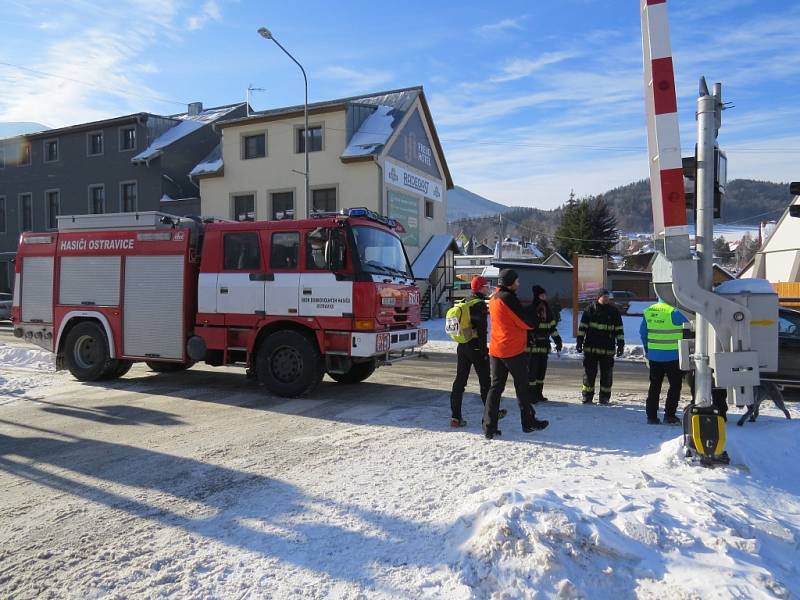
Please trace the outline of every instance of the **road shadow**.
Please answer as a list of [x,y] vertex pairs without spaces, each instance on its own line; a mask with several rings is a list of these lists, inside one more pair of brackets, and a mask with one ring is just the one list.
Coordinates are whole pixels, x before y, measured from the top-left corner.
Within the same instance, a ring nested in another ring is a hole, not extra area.
[[[419,522],[308,494],[292,484],[255,473],[218,466],[193,459],[120,444],[52,433],[69,439],[46,437],[17,437],[0,433],[0,470],[18,478],[168,527],[172,527],[266,557],[273,558],[288,566],[302,567],[338,580],[356,582],[368,589],[378,586],[376,575],[401,565],[414,565],[433,568],[441,563],[438,552],[420,553],[420,540],[439,540],[443,531]],[[87,478],[103,480],[95,486]],[[130,494],[121,486],[133,488]],[[176,546],[177,561],[182,559]]]
[[93,421],[109,425],[123,425],[130,426],[147,425],[170,426],[179,425],[184,423],[177,415],[168,412],[130,405],[100,405],[93,407],[79,407],[38,399],[36,403],[47,405],[40,409],[44,412]]

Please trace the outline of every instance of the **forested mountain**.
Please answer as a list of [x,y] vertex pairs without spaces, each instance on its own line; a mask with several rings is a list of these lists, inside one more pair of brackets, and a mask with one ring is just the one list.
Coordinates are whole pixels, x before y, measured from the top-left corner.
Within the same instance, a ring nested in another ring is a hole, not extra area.
[[[791,200],[787,184],[741,179],[728,182],[726,197],[723,206],[721,222],[755,225],[763,220],[778,219]],[[642,180],[631,184],[610,190],[600,195],[608,204],[616,217],[619,229],[624,232],[652,232],[652,217],[649,180]],[[545,210],[523,207],[514,207],[503,212],[506,233],[536,239],[542,235],[551,236],[560,222],[563,208]],[[479,239],[493,239],[498,230],[498,220],[496,215],[479,216],[451,221],[449,230],[455,234],[462,231],[467,235],[474,235]]]
[[449,190],[447,196],[448,202],[447,215],[448,221],[473,216],[494,215],[509,210],[509,207],[490,200],[484,197],[474,193],[460,186],[456,186],[451,190]]

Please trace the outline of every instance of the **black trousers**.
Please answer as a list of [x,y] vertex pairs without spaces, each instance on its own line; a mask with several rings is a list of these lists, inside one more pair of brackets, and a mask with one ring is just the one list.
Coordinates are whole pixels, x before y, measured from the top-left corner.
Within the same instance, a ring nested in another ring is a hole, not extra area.
[[543,397],[543,387],[547,369],[548,359],[548,353],[544,352],[531,352],[529,362],[529,386],[531,390],[532,400],[535,403],[542,401]]
[[522,427],[528,427],[533,424],[535,417],[535,412],[531,404],[531,398],[528,383],[528,354],[524,352],[511,358],[502,358],[490,356],[491,383],[484,411],[483,424],[484,432],[497,432],[497,426],[500,401],[506,385],[509,372],[512,376],[520,410]]
[[610,399],[613,377],[614,356],[602,355],[590,353],[586,353],[583,360],[584,372],[582,391],[584,400],[592,400],[595,392],[595,382],[599,368],[600,374],[600,385],[599,400],[604,402]]
[[489,356],[485,346],[481,348],[479,344],[462,343],[457,346],[457,370],[450,397],[452,419],[462,419],[462,402],[464,392],[472,367],[478,376],[481,400],[485,405],[490,383]]
[[664,377],[666,376],[669,384],[664,413],[665,417],[675,417],[679,402],[683,373],[680,369],[678,360],[670,361],[651,361],[649,363],[649,377],[650,381],[646,404],[646,412],[648,420],[657,418],[661,390]]

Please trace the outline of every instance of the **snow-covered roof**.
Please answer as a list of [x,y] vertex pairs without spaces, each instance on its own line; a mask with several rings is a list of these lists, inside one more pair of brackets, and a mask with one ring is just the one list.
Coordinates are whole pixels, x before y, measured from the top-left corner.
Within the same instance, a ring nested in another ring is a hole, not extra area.
[[201,175],[218,173],[223,167],[223,162],[221,144],[218,144],[207,157],[206,157],[192,169],[189,175],[193,177]]
[[182,114],[175,117],[176,125],[172,127],[159,136],[144,150],[131,159],[132,163],[146,162],[160,156],[166,147],[205,126],[218,120],[238,108],[239,104],[203,110],[197,115]]
[[364,121],[353,136],[341,156],[345,158],[362,156],[373,154],[386,144],[394,129],[392,124],[395,120],[395,110],[394,106],[379,105],[375,111],[368,117]]
[[716,287],[715,292],[719,294],[739,294],[743,293],[758,294],[776,294],[775,290],[770,282],[764,279],[752,278],[745,278],[741,279],[735,279],[721,283]]
[[482,275],[483,277],[495,279],[499,277],[499,271],[500,271],[499,267],[493,266],[488,266],[483,269]]
[[429,278],[447,250],[450,248],[457,249],[453,235],[449,234],[437,234],[432,236],[428,242],[416,258],[412,265],[413,274],[416,279],[425,279]]

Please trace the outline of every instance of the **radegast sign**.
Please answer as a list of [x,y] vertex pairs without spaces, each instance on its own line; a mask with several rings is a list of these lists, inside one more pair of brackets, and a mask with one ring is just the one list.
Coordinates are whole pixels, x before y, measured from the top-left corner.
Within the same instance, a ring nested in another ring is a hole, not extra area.
[[443,197],[443,191],[441,183],[416,174],[409,171],[397,164],[386,160],[384,166],[384,171],[385,181],[388,183],[414,193],[419,194],[436,201],[442,201]]
[[441,181],[441,175],[434,157],[434,153],[418,110],[415,110],[410,116],[400,132],[388,152],[388,156],[401,161]]

